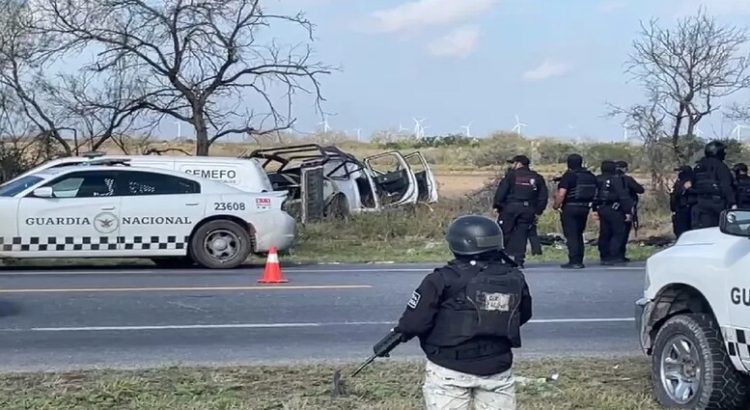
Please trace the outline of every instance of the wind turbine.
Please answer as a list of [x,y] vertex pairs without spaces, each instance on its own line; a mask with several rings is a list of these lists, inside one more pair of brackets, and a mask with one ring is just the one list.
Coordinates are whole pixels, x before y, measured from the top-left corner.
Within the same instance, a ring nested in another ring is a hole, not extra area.
[[361,138],[361,128],[357,128],[356,131],[357,137],[357,141],[360,142]]
[[467,138],[471,138],[470,128],[472,124],[472,122],[471,122],[468,124],[461,127],[465,130],[465,134]]
[[517,113],[515,117],[516,119],[516,124],[513,128],[512,131],[516,131],[519,136],[521,136],[522,132],[522,127],[524,127],[528,125],[524,123],[521,123],[519,117]]
[[324,116],[324,120],[323,121],[319,123],[319,125],[323,125],[324,129],[324,133],[327,133],[330,129],[328,121],[327,116]]
[[737,124],[735,128],[733,129],[732,134],[736,136],[735,137],[737,141],[741,141],[742,137],[742,130],[745,129],[750,129],[750,126],[743,125],[741,124]]
[[175,123],[177,126],[177,137],[178,139],[181,138],[181,121],[175,121]]
[[424,137],[424,128],[422,124],[425,119],[421,119],[413,118],[414,122],[415,122],[415,126],[414,130],[416,138],[420,140]]

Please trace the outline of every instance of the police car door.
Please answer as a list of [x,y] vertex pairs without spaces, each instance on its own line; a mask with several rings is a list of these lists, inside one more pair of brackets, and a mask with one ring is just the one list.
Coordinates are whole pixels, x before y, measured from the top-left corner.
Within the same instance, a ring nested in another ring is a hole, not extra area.
[[119,233],[119,216],[121,199],[117,194],[117,181],[114,173],[107,171],[89,171],[83,170],[61,175],[43,186],[52,188],[53,194],[52,198],[35,197],[33,192],[20,200],[17,214],[19,231],[14,248],[22,253],[34,252],[34,256],[44,257],[49,256],[72,257],[111,256],[117,253],[117,237]]
[[160,255],[173,256],[186,254],[188,238],[193,228],[204,215],[206,204],[206,197],[200,194],[200,184],[191,180],[157,172],[135,171],[124,171],[122,177],[125,181],[122,206],[120,235],[124,240],[124,250],[133,254],[146,255]]
[[405,159],[400,153],[394,151],[380,154],[364,158],[365,165],[374,180],[380,201],[383,206],[391,206],[416,203],[418,198],[417,179]]

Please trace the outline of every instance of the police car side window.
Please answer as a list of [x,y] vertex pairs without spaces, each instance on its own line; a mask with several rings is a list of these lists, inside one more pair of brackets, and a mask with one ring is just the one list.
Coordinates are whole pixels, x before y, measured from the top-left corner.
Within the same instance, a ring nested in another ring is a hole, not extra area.
[[114,176],[108,173],[96,172],[83,172],[70,174],[53,181],[50,185],[53,189],[53,194],[55,198],[77,198],[108,197],[115,196],[116,189]]
[[127,180],[127,185],[124,187],[125,195],[133,196],[154,195],[166,195],[195,194],[200,193],[200,185],[193,181],[173,176],[155,173],[139,172],[129,172],[124,176]]

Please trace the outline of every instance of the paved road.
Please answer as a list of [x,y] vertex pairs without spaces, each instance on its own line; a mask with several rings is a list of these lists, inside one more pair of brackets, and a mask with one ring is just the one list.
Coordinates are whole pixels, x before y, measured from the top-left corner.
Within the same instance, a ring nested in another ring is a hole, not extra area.
[[[371,352],[371,345],[384,335],[401,313],[411,293],[430,268],[424,265],[309,265],[283,268],[289,283],[279,286],[257,285],[262,268],[227,271],[183,270],[66,270],[61,272],[0,269],[0,370],[59,370],[100,367],[138,367],[184,363],[206,365],[309,361],[361,360]],[[516,356],[611,355],[639,354],[632,317],[634,300],[642,294],[643,265],[612,268],[593,266],[583,271],[563,271],[551,265],[536,265],[525,269],[534,301],[534,322],[523,329],[524,345]],[[392,357],[413,357],[420,354],[416,340],[399,347]]]

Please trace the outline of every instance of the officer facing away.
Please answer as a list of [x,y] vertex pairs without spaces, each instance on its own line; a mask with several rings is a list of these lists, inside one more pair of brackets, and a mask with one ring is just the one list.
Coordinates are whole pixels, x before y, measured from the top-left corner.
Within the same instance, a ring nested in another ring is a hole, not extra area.
[[569,263],[560,266],[565,269],[583,269],[584,246],[583,233],[586,227],[589,212],[596,194],[597,186],[597,179],[591,172],[582,166],[583,160],[579,154],[570,154],[567,159],[568,170],[564,173],[559,182],[553,206],[555,210],[562,209],[561,219],[563,230],[567,245]]
[[548,200],[548,191],[544,177],[529,168],[530,160],[525,155],[519,155],[508,161],[513,164],[512,169],[503,179],[498,186],[494,201],[494,207],[501,216],[501,223],[504,237],[507,243],[505,247],[509,255],[513,257],[516,263],[522,267],[525,261],[526,247],[532,227],[546,208]]
[[737,208],[750,209],[750,176],[748,176],[748,168],[746,164],[742,163],[737,163],[733,168],[735,176],[735,188]]
[[601,163],[601,173],[597,178],[597,186],[598,190],[594,206],[594,216],[599,219],[600,227],[598,241],[598,247],[601,263],[605,265],[612,265],[626,262],[623,251],[622,242],[626,240],[626,222],[632,220],[633,203],[624,179],[617,171],[615,162],[606,160]]
[[455,259],[426,276],[414,292],[394,331],[401,333],[404,341],[417,337],[426,356],[426,378],[422,388],[427,410],[468,409],[473,398],[476,409],[516,410],[514,378],[512,371],[513,355],[511,349],[521,347],[520,327],[532,317],[532,301],[524,275],[503,251],[503,233],[497,222],[484,216],[468,215],[456,219],[447,230],[446,239]]
[[705,157],[698,161],[693,170],[694,179],[691,193],[695,194],[696,202],[692,210],[692,229],[698,229],[718,226],[720,214],[723,210],[736,207],[735,197],[732,185],[733,178],[730,170],[724,162],[726,154],[724,144],[718,141],[712,141],[706,145],[704,149]]
[[673,231],[676,238],[680,238],[681,234],[691,229],[691,217],[693,202],[690,194],[692,185],[693,176],[693,172],[690,166],[684,165],[674,170],[679,172],[677,178],[674,184],[670,196],[670,207],[672,214],[672,219]]
[[633,204],[632,215],[632,219],[625,222],[625,238],[621,245],[621,254],[626,262],[631,261],[626,257],[627,249],[627,245],[633,225],[639,223],[637,210],[638,212],[639,195],[645,193],[645,188],[631,176],[627,174],[628,170],[628,163],[625,161],[617,161],[616,165],[618,174],[622,176]]

